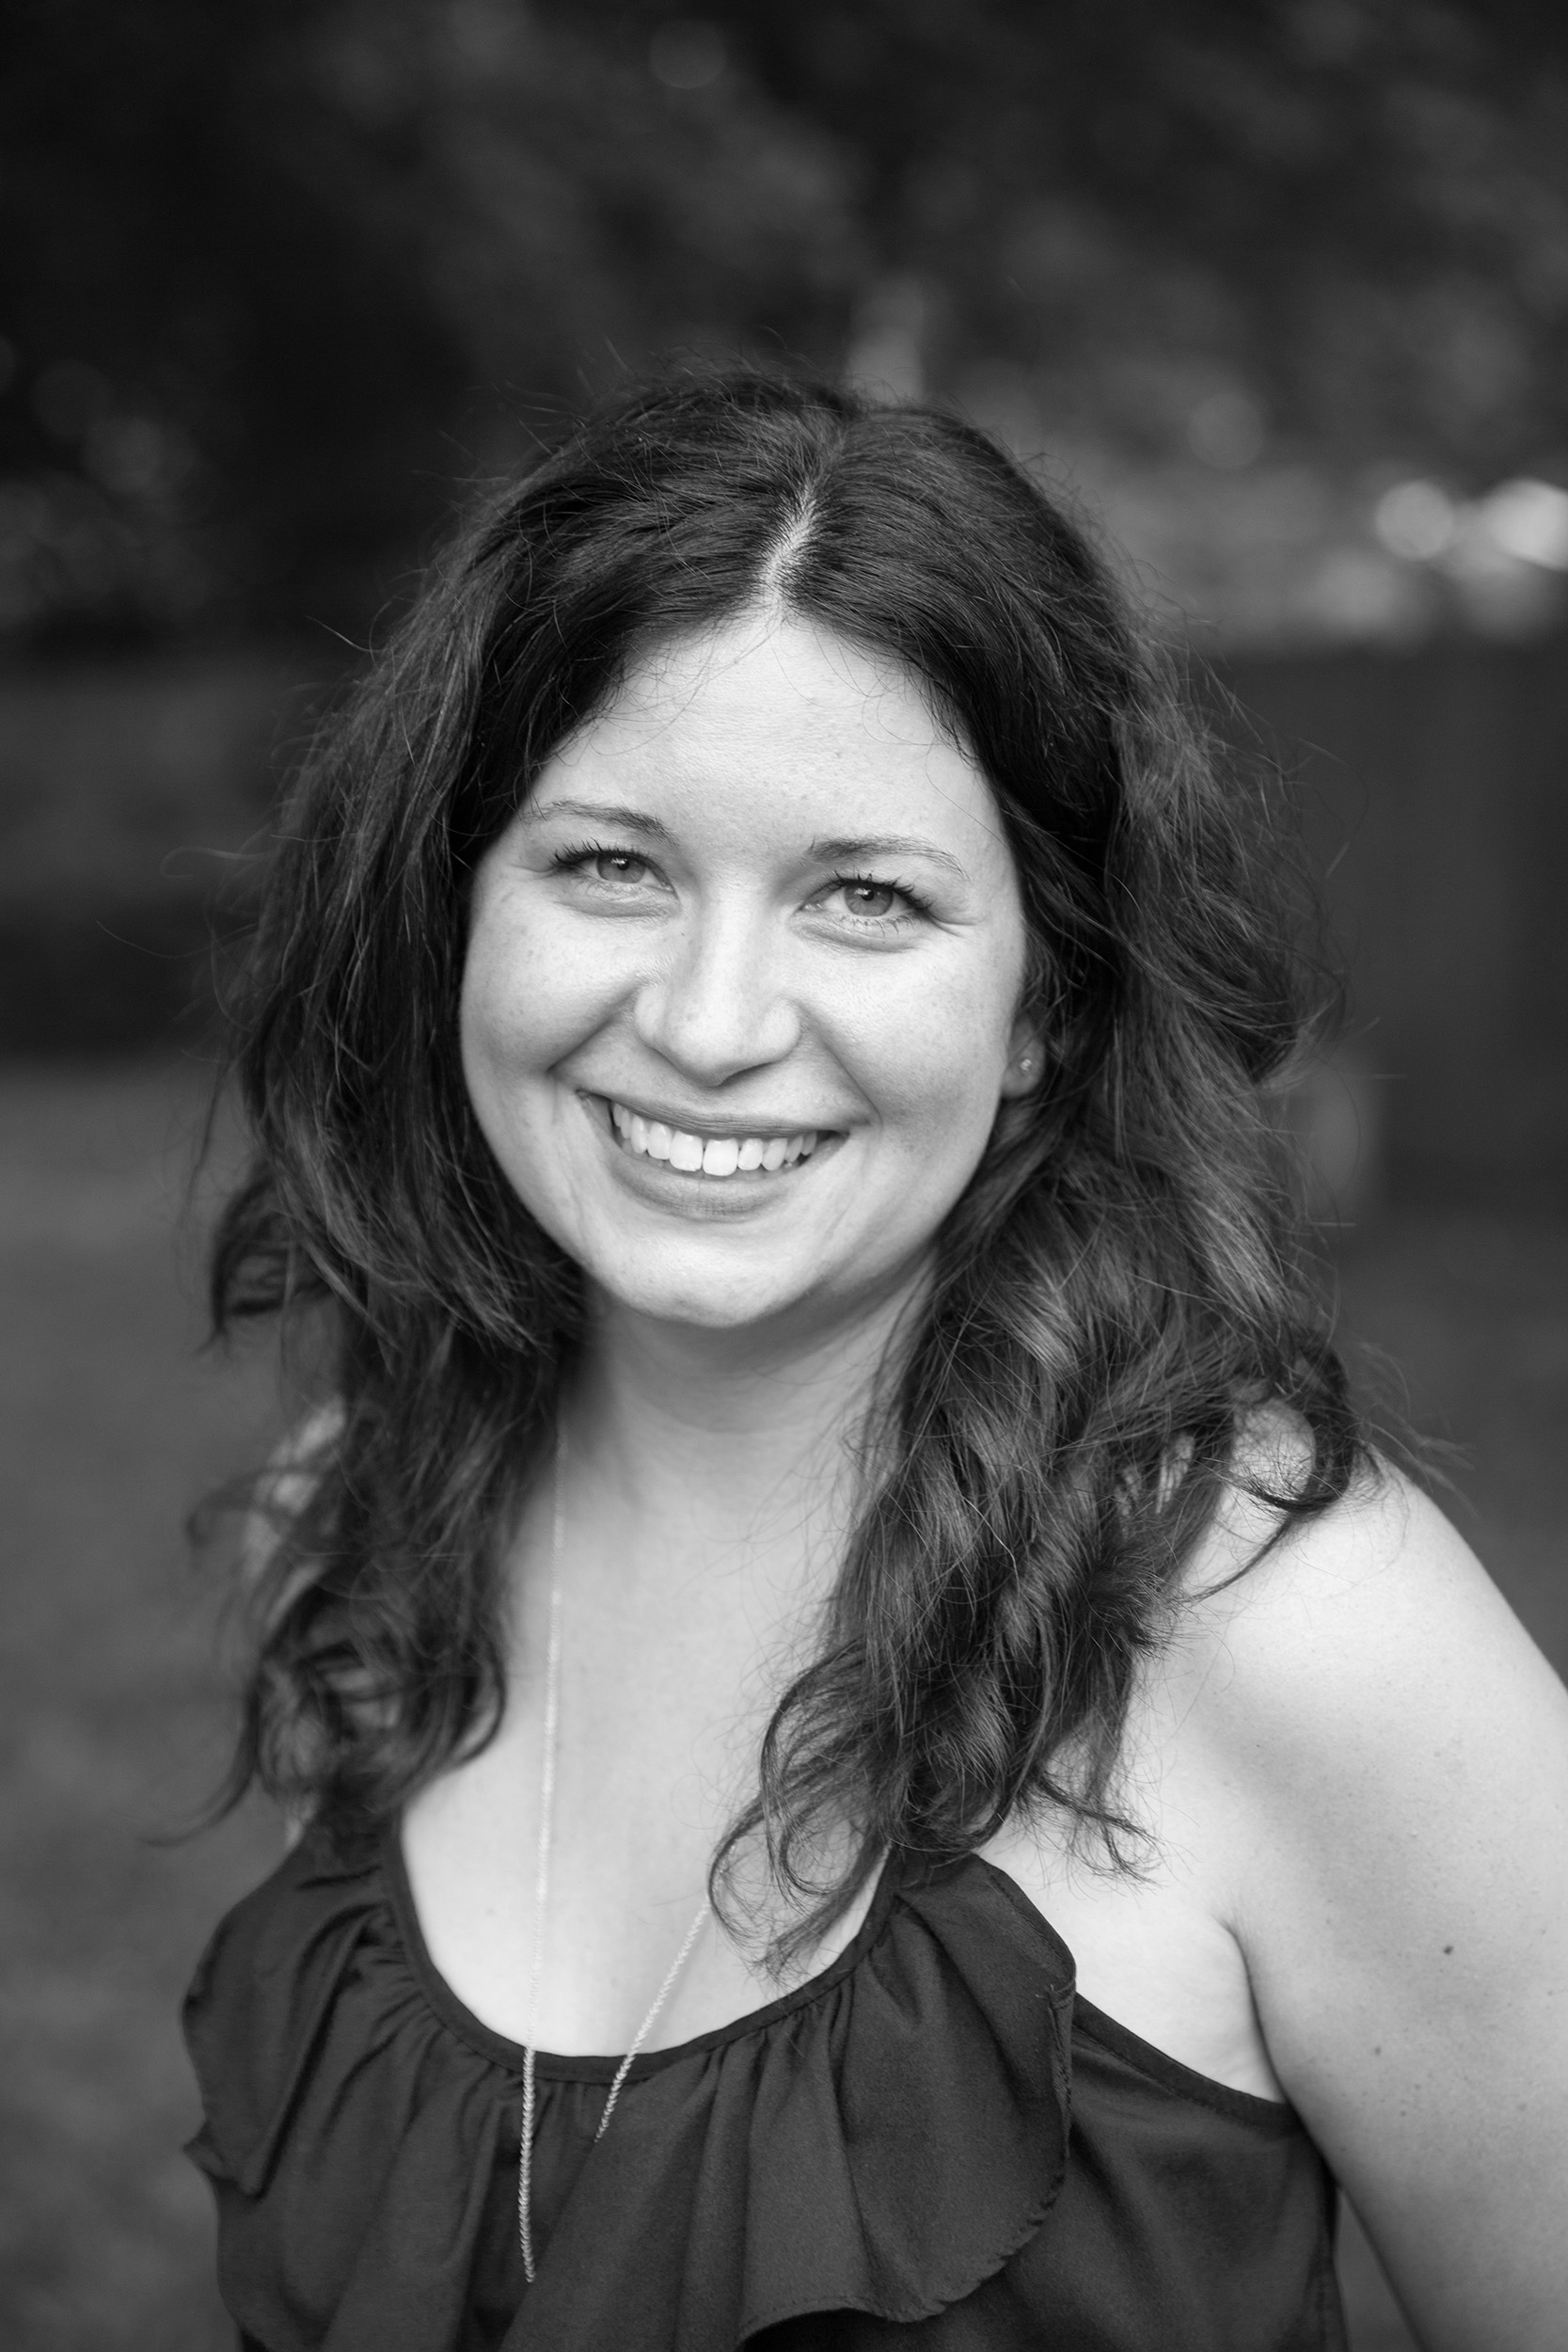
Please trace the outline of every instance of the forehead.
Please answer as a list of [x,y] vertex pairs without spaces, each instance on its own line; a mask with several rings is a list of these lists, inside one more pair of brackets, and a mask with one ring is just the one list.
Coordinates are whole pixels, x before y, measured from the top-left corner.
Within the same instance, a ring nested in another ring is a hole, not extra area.
[[610,704],[551,758],[530,795],[536,809],[555,789],[579,796],[585,784],[614,784],[621,798],[630,784],[657,801],[659,817],[755,833],[798,819],[812,833],[918,831],[981,869],[1011,859],[995,798],[974,759],[938,722],[923,684],[901,667],[801,619],[748,614],[703,635],[658,645],[637,662]]

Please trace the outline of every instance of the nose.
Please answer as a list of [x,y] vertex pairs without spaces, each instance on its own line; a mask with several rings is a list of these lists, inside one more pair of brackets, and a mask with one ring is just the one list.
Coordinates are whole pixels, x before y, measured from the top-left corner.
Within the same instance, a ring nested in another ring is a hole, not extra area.
[[764,915],[738,903],[690,910],[676,935],[666,939],[667,960],[644,979],[636,998],[634,1020],[639,1038],[693,1084],[715,1089],[749,1070],[776,1064],[787,1057],[801,1036],[800,1011],[787,989],[779,946]]

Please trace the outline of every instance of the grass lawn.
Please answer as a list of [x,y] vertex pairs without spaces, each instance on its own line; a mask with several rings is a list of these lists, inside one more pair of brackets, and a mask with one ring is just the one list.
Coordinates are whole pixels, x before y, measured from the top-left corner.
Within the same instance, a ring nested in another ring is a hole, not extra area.
[[[94,1069],[42,1066],[0,1074],[0,1462],[8,1608],[0,1642],[0,1725],[8,1769],[0,1804],[1,2004],[8,2042],[0,2084],[0,2340],[10,2352],[213,2352],[230,2342],[212,2289],[208,2190],[179,2152],[196,2113],[175,2023],[179,1995],[212,1923],[275,1857],[277,1829],[257,1810],[187,1844],[152,1844],[211,1788],[223,1755],[224,1703],[214,1665],[216,1599],[186,1563],[181,1521],[197,1495],[266,1449],[277,1422],[270,1370],[261,1359],[225,1365],[197,1357],[195,1245],[180,1211],[200,1072],[161,1062]],[[1402,1359],[1418,1419],[1471,1449],[1459,1519],[1560,1669],[1568,1656],[1558,1468],[1568,1397],[1568,1229],[1452,1216],[1389,1220],[1344,1256],[1346,1322]],[[1358,2352],[1393,2352],[1407,2343],[1354,2232],[1344,2256]]]

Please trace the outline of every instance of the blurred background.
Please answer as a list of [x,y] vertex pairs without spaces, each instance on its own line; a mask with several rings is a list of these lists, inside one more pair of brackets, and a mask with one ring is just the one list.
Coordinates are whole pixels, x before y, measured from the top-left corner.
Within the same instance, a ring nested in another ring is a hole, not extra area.
[[[1525,0],[719,0],[692,17],[638,0],[34,0],[9,15],[0,78],[0,1435],[7,1613],[0,1646],[0,1901],[8,2053],[0,2076],[0,2339],[18,2352],[207,2352],[226,2340],[211,2286],[207,2191],[177,2153],[195,2118],[173,2012],[213,1918],[271,1863],[277,1833],[258,1811],[188,1845],[160,1845],[216,1778],[226,1725],[215,1580],[188,1565],[181,1522],[196,1497],[269,1444],[278,1411],[267,1357],[198,1357],[202,1205],[235,1147],[221,1123],[208,1191],[186,1189],[209,1076],[214,980],[286,767],[310,719],[388,626],[464,495],[525,454],[542,425],[651,358],[779,359],[947,402],[992,429],[1094,524],[1227,739],[1288,774],[1353,992],[1348,1038],[1298,1089],[1349,1343],[1393,1357],[1418,1425],[1454,1443],[1452,1511],[1559,1668],[1568,1660],[1559,1460],[1568,1385],[1568,965],[1560,949],[1568,814],[1568,17]],[[1358,2352],[1409,2344],[1354,2224],[1343,2255]]]

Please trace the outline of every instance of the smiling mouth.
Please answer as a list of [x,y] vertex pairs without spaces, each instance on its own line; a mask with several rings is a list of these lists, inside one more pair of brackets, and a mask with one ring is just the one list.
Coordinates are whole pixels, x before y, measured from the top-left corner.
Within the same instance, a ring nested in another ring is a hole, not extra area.
[[740,1175],[773,1176],[786,1171],[806,1160],[827,1137],[823,1131],[808,1130],[787,1135],[703,1136],[646,1118],[612,1099],[602,1098],[614,1141],[630,1156],[644,1158],[684,1173],[722,1180]]

